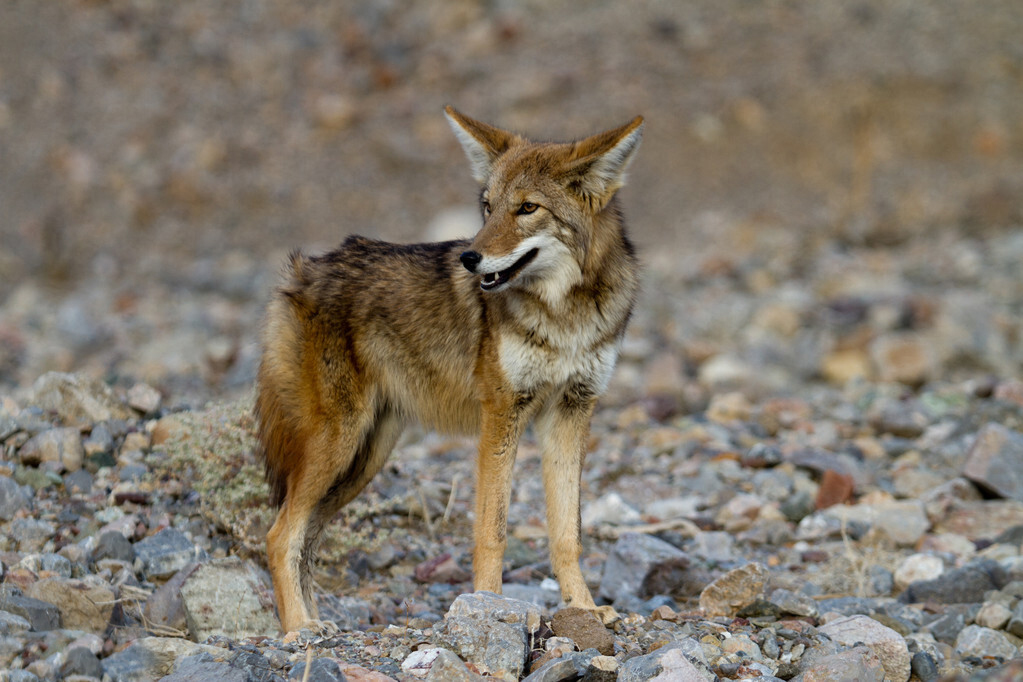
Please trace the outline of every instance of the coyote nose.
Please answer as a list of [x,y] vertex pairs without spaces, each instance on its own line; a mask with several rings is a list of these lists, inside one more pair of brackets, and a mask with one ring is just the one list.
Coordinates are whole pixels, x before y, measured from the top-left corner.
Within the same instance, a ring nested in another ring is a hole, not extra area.
[[478,264],[482,261],[482,256],[479,252],[473,251],[466,251],[460,254],[460,261],[467,270],[474,273]]

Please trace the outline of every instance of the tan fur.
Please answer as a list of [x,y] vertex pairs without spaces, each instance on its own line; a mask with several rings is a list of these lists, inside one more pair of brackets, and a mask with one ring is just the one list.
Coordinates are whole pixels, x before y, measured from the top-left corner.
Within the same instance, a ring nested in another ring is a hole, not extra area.
[[281,624],[286,631],[307,627],[325,630],[331,625],[318,621],[310,568],[323,526],[372,479],[387,459],[405,424],[413,419],[439,431],[479,434],[473,564],[475,589],[500,592],[512,468],[520,435],[532,420],[541,444],[552,563],[566,602],[612,617],[610,606],[597,609],[580,572],[579,484],[592,411],[610,376],[638,288],[637,265],[614,198],[639,141],[642,119],[573,144],[534,143],[447,109],[447,114],[483,189],[484,224],[474,240],[400,246],[351,236],[334,252],[313,257],[292,254],[283,284],[267,309],[256,406],[264,462],[278,516],[266,540]]

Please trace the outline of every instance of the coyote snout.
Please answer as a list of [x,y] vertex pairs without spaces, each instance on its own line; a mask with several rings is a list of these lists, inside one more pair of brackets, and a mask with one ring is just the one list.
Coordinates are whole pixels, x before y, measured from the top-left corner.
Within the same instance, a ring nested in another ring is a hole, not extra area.
[[285,280],[268,308],[255,408],[267,477],[279,512],[266,542],[281,624],[285,630],[331,628],[318,620],[311,567],[323,526],[381,470],[407,421],[414,419],[440,431],[479,434],[473,558],[474,588],[500,592],[512,469],[519,437],[531,421],[541,447],[551,560],[565,603],[595,610],[606,620],[615,617],[611,607],[596,607],[580,570],[579,486],[591,415],[609,380],[638,288],[637,261],[623,226],[615,197],[641,138],[642,119],[574,143],[536,143],[447,109],[448,118],[470,161],[473,175],[481,185],[482,227],[473,240],[400,246],[351,236],[336,250],[320,257],[293,253]]

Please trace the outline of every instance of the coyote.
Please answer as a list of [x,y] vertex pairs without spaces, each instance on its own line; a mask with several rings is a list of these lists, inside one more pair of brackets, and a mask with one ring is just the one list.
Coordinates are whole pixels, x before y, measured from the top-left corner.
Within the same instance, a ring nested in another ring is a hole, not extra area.
[[638,289],[638,264],[615,197],[641,139],[643,118],[574,143],[536,143],[446,108],[446,115],[469,160],[473,176],[481,185],[482,227],[473,239],[399,246],[352,235],[335,251],[317,257],[292,253],[284,281],[268,306],[255,408],[262,455],[273,502],[281,508],[267,537],[268,560],[283,630],[333,631],[333,623],[319,621],[310,572],[314,551],[326,523],[367,484],[384,465],[405,424],[413,419],[442,432],[479,434],[473,556],[474,589],[500,593],[512,470],[520,435],[531,420],[541,447],[551,561],[565,603],[592,610],[607,623],[617,617],[612,607],[596,607],[580,570],[580,478],[594,404],[608,385]]

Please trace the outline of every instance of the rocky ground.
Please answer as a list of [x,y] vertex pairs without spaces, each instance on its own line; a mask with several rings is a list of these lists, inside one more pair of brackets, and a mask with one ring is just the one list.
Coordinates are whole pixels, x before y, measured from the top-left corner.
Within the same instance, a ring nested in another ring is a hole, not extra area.
[[[677,3],[273,2],[110,1],[0,5],[0,680],[470,680],[482,677],[541,680],[1023,680],[1023,97],[1022,12],[1015,1],[749,3],[739,0]],[[537,448],[527,432],[517,461],[503,597],[469,593],[473,442],[409,429],[385,470],[328,530],[317,571],[322,613],[342,627],[336,637],[277,631],[262,545],[272,517],[254,450],[250,405],[262,312],[284,254],[298,245],[315,251],[351,232],[406,241],[467,235],[478,222],[466,163],[439,113],[448,102],[506,127],[565,139],[646,115],[646,136],[622,199],[646,269],[643,292],[613,382],[595,417],[583,485],[584,572],[595,595],[623,616],[610,629],[560,604],[548,561]]]
[[480,675],[537,680],[649,679],[662,671],[672,679],[1016,679],[1023,633],[1023,385],[1020,379],[1023,240],[1015,233],[980,242],[951,234],[894,250],[824,248],[814,253],[776,248],[767,263],[755,254],[651,273],[614,381],[595,420],[584,481],[585,570],[594,592],[623,616],[611,629],[559,605],[545,547],[538,451],[528,434],[520,450],[512,502],[505,596],[469,595],[473,443],[411,430],[402,440],[390,465],[329,531],[318,573],[322,610],[343,628],[336,638],[277,632],[261,540],[272,518],[253,451],[250,395],[198,409],[177,405],[146,383],[105,385],[80,375],[50,373],[3,398],[0,414],[3,596],[0,660],[8,680],[59,679],[74,674],[114,680],[301,679],[308,664],[311,679],[474,679]]

